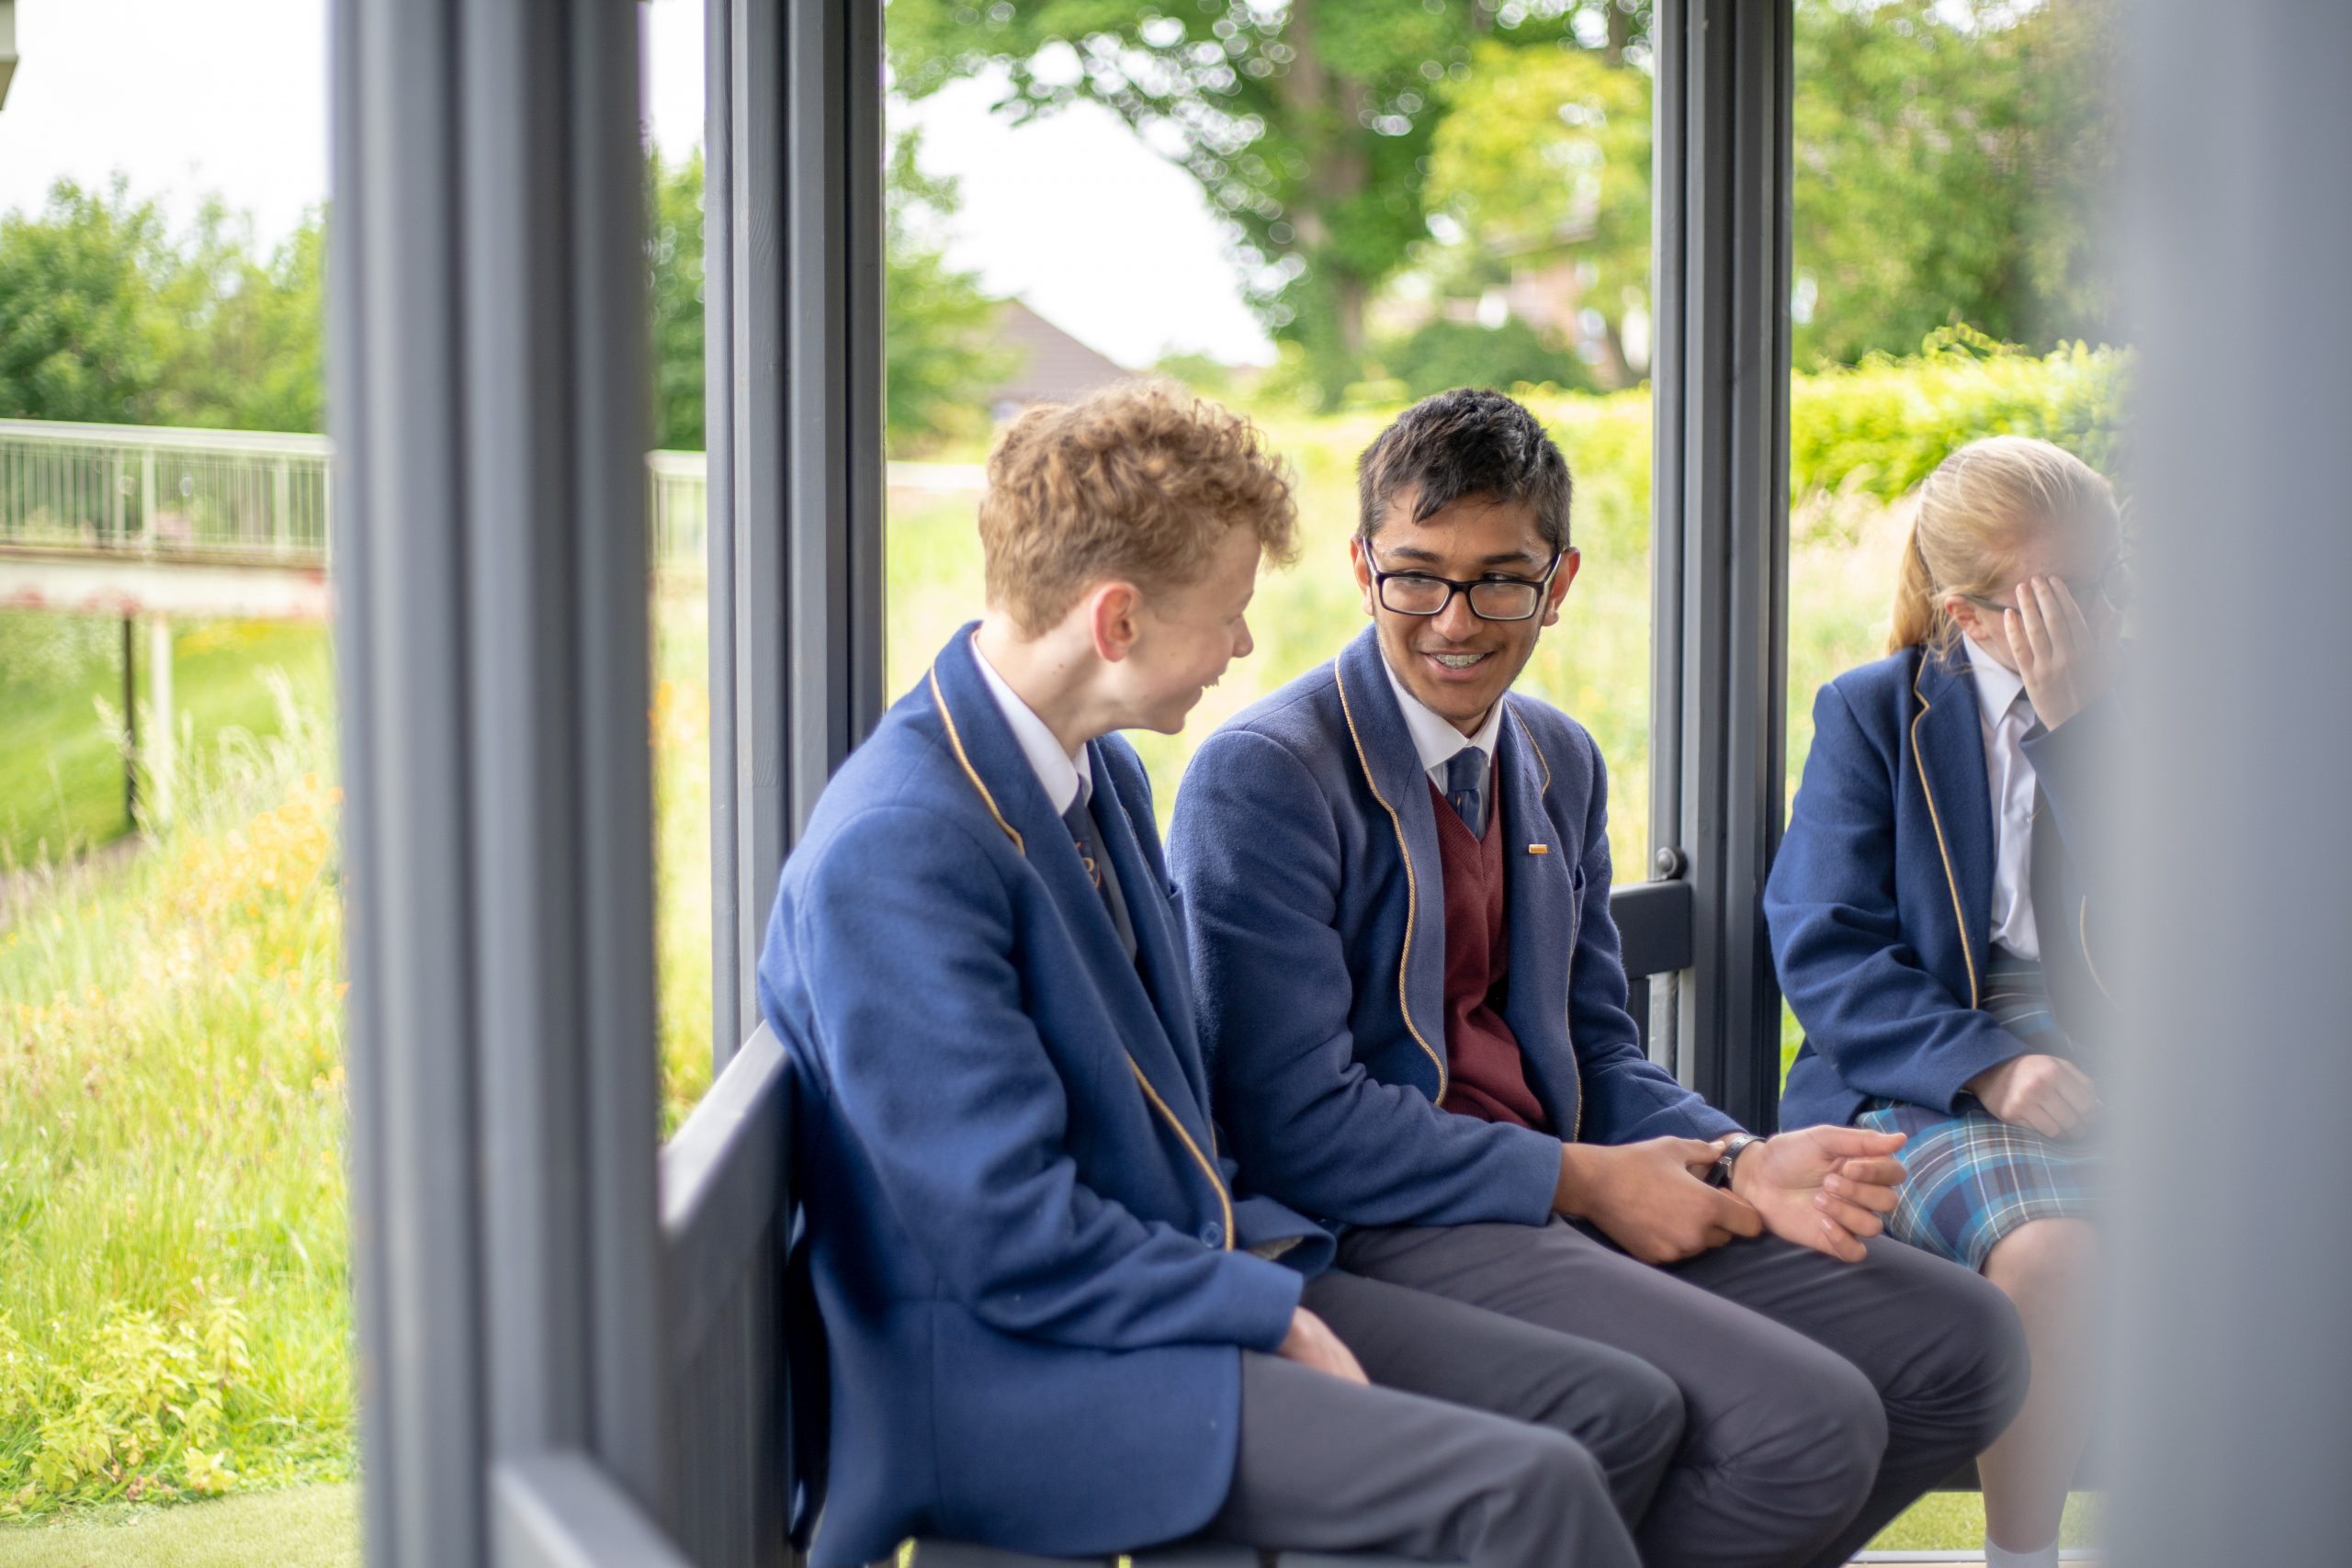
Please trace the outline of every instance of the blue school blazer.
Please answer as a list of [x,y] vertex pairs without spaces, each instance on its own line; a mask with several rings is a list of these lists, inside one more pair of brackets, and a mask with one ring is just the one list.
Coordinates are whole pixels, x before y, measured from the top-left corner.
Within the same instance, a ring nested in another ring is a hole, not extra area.
[[[905,1536],[925,1532],[1028,1552],[1094,1556],[1182,1536],[1207,1523],[1227,1495],[1237,1450],[1240,1348],[1272,1349],[1287,1333],[1303,1280],[1329,1259],[1329,1237],[1278,1203],[1234,1193],[1235,1165],[1217,1147],[1180,933],[1170,906],[1147,778],[1130,746],[1113,737],[1091,742],[1095,811],[1132,914],[1139,959],[1131,963],[1074,847],[979,674],[966,626],[832,779],[784,870],[758,973],[761,1010],[786,1046],[799,1094],[796,1138],[831,1380],[830,1490],[812,1552],[815,1568],[845,1568],[887,1557]],[[1277,1263],[1247,1249],[1299,1237]]]
[[[1788,1075],[1781,1111],[1784,1127],[1848,1122],[1874,1096],[1956,1111],[1970,1077],[2027,1049],[1979,1008],[1989,955],[1996,837],[1976,690],[1964,652],[1939,655],[1913,647],[1841,675],[1820,689],[1815,705],[1815,739],[1763,900],[1780,984],[1807,1037]],[[2056,886],[2070,920],[2041,922],[2042,962],[2055,1015],[2074,1032],[2094,1027],[2090,1013],[2111,1007],[2093,951],[2097,913],[2083,869],[2095,822],[2098,758],[2113,753],[2118,699],[2109,692],[2059,728],[2024,743],[2066,857]]]
[[[1179,793],[1170,844],[1222,1120],[1254,1182],[1289,1204],[1340,1226],[1546,1221],[1559,1176],[1560,1136],[1446,1112],[1442,900],[1436,818],[1425,774],[1370,626],[1337,657],[1250,708],[1208,739],[1193,759]],[[1509,694],[1498,745],[1511,973],[1505,1013],[1553,1128],[1571,1138],[1614,1144],[1664,1134],[1713,1138],[1736,1125],[1645,1058],[1632,1017],[1610,897],[1603,763],[1589,734],[1568,716],[1534,699]]]

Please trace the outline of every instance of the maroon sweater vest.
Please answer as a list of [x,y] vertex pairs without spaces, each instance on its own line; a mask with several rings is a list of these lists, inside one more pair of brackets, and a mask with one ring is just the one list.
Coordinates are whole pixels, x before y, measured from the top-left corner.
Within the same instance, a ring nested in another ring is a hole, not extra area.
[[1514,1123],[1549,1131],[1545,1111],[1527,1081],[1522,1053],[1502,1010],[1508,993],[1509,958],[1505,859],[1494,770],[1489,772],[1487,829],[1483,840],[1474,835],[1432,783],[1430,787],[1437,822],[1443,893],[1445,1037],[1449,1078],[1443,1109],[1482,1120]]

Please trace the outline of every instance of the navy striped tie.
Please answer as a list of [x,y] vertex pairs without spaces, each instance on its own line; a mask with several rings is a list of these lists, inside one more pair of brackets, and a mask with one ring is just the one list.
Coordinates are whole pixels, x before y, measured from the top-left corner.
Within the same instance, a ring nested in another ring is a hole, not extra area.
[[1474,836],[1482,840],[1487,821],[1485,789],[1487,771],[1486,754],[1476,746],[1464,746],[1447,763],[1446,796]]

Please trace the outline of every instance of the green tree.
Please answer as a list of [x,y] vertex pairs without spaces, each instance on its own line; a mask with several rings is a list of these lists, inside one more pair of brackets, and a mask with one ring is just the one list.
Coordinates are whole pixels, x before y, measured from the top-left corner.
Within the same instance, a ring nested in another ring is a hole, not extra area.
[[105,193],[86,190],[68,179],[56,182],[39,213],[0,216],[0,417],[139,423],[153,420],[169,333],[158,289],[175,265],[164,219],[153,201],[133,201],[119,175]]
[[[982,291],[975,275],[948,266],[938,234],[956,211],[955,183],[924,175],[917,165],[917,138],[907,132],[894,141],[885,184],[885,392],[887,433],[893,448],[911,451],[947,436],[985,431],[987,390],[1015,367],[1010,355],[992,341],[999,305]],[[704,445],[704,164],[699,151],[673,165],[650,152],[648,259],[654,375],[655,439],[659,446],[699,450]]]
[[1648,6],[1641,0],[1423,0],[1419,6],[1344,0],[1200,0],[1193,6],[1097,0],[893,0],[887,39],[898,89],[920,98],[952,80],[999,69],[1008,84],[997,107],[1016,123],[1082,100],[1103,104],[1191,175],[1228,225],[1246,294],[1272,334],[1304,351],[1311,381],[1329,400],[1362,372],[1367,302],[1427,232],[1425,197],[1432,137],[1447,110],[1446,86],[1469,77],[1476,41],[1591,47],[1616,60],[1647,30]]
[[1434,215],[1449,222],[1456,239],[1438,252],[1434,269],[1472,284],[1502,281],[1511,270],[1575,261],[1583,280],[1578,301],[1601,314],[1610,358],[1603,374],[1611,386],[1628,386],[1635,378],[1624,346],[1623,326],[1630,313],[1648,313],[1651,240],[1651,79],[1646,71],[1589,51],[1509,49],[1481,41],[1467,79],[1446,88],[1447,112],[1433,137],[1428,197]]
[[649,299],[651,335],[653,445],[660,449],[701,450],[705,448],[705,297],[703,205],[705,184],[704,157],[699,146],[676,164],[666,163],[657,146],[647,151],[650,218],[648,235]]
[[988,390],[1019,367],[1014,355],[994,341],[1001,303],[983,293],[976,275],[949,266],[938,234],[956,211],[957,194],[954,181],[924,175],[917,165],[918,138],[910,131],[895,140],[886,180],[885,373],[886,417],[892,444],[912,449],[942,436],[979,434],[988,428],[989,412],[981,402]]
[[161,423],[220,428],[316,433],[324,430],[324,217],[314,209],[266,260],[256,254],[250,218],[214,198],[207,201],[158,286],[165,318],[155,419]]
[[2025,11],[1998,0],[1800,0],[1795,41],[1795,251],[1799,285],[1793,349],[1798,364],[1852,363],[1869,352],[1912,353],[1932,330],[1964,322],[1998,339],[2045,347],[2066,338],[2103,338],[2111,328],[2111,292],[2092,254],[2101,191],[2111,186],[2116,137],[2104,60],[2112,36],[2106,0],[2055,0]]

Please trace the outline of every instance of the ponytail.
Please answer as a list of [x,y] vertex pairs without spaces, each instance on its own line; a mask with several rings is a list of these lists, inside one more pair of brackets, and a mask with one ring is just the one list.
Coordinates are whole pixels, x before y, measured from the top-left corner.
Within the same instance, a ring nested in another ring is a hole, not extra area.
[[1891,626],[1885,651],[1891,654],[1911,647],[1935,647],[1947,638],[1953,625],[1934,582],[1921,548],[1918,527],[1915,521],[1904,549],[1893,606]]

